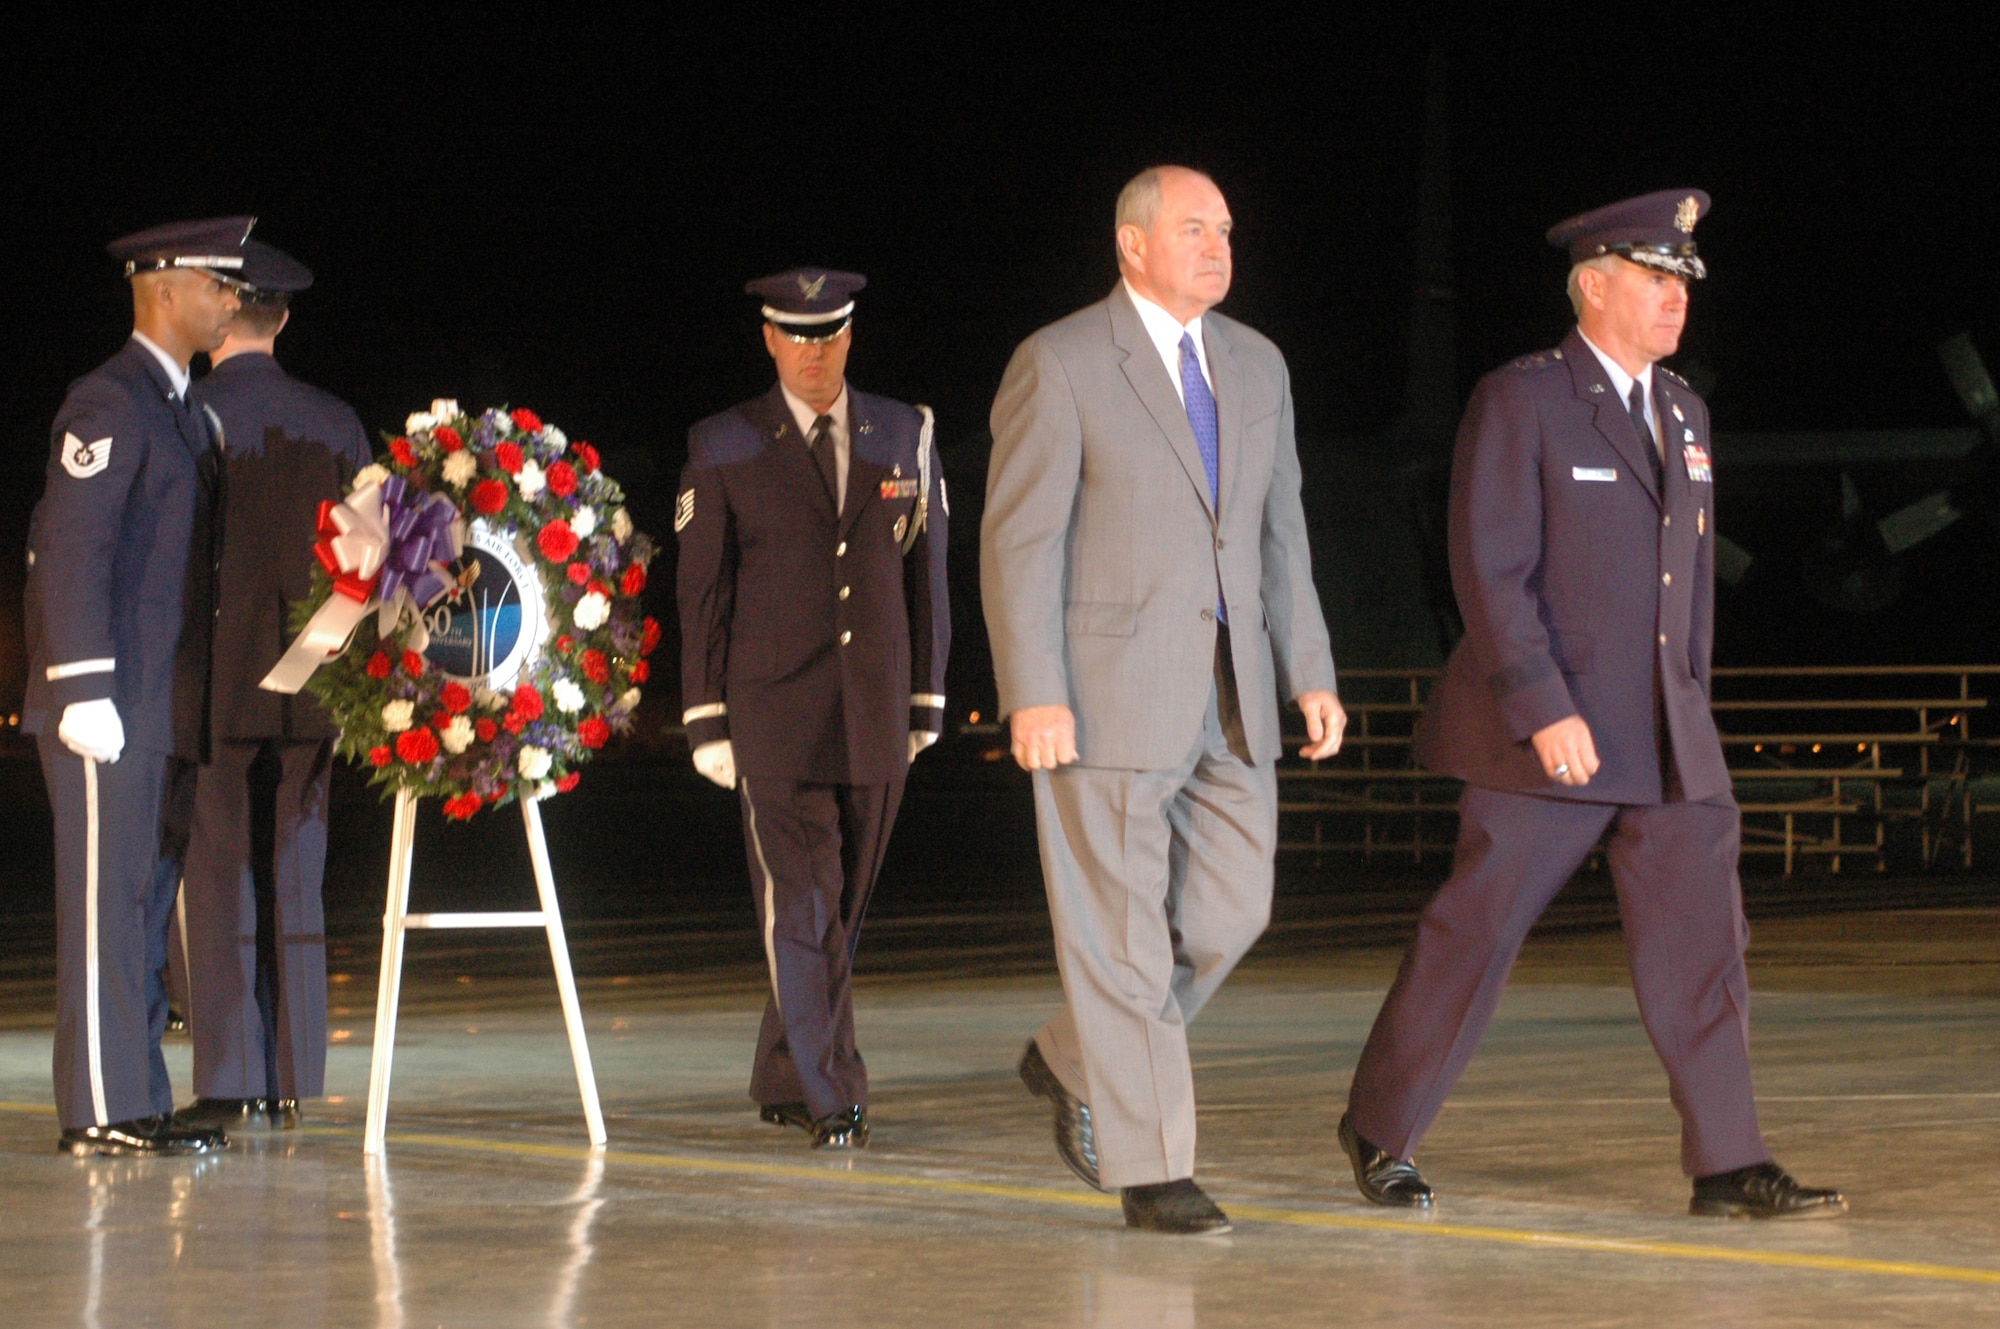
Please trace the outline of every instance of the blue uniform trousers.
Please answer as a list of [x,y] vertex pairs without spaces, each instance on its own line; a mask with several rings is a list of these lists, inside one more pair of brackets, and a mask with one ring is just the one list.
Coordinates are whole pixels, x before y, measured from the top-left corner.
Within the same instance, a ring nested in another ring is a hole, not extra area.
[[127,749],[117,763],[93,763],[70,752],[52,732],[36,736],[54,821],[57,913],[57,1013],[53,1065],[55,1098],[62,1129],[111,1124],[173,1110],[173,1099],[159,1042],[167,1013],[158,975],[164,963],[171,890],[162,891],[156,872],[164,754]]

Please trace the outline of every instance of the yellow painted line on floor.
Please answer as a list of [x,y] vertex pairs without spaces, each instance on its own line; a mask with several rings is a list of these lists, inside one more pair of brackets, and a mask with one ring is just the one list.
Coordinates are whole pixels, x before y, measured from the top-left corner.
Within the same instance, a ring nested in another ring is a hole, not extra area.
[[0,1111],[53,1116],[56,1111],[53,1105],[48,1104],[17,1102],[0,1100]]
[[[1238,1220],[1298,1227],[1423,1236],[1587,1252],[2000,1286],[2000,1270],[1914,1262],[1715,1246],[1646,1239],[1630,1239],[1522,1229],[1360,1216],[1234,1204],[1229,1209]],[[975,1196],[1098,1209],[1117,1209],[1120,1201],[1108,1195],[994,1182],[979,1182],[906,1174],[608,1149],[602,1155],[606,1163],[716,1175],[835,1183],[960,1196]],[[586,1161],[593,1151],[583,1147],[427,1134],[390,1134],[389,1143],[509,1156]],[[353,1129],[307,1128],[309,1134],[355,1136]]]

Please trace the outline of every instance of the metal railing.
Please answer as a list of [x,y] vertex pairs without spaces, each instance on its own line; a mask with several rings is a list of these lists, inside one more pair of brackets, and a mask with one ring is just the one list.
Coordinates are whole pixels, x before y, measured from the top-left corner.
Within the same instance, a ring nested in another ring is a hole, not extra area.
[[[1939,666],[1717,668],[1713,706],[1743,820],[1744,863],[1775,862],[1787,876],[1813,862],[1835,873],[1861,862],[1877,872],[1895,866],[1928,870],[1973,867],[1975,826],[1981,816],[2000,811],[2000,768],[1995,739],[1974,729],[2000,688],[2000,665]],[[1417,769],[1410,752],[1414,726],[1440,670],[1345,670],[1341,687],[1350,718],[1349,736],[1339,757],[1314,764],[1290,758],[1280,769],[1281,852],[1434,862],[1449,854],[1456,832],[1459,782]],[[1288,752],[1304,744],[1303,736],[1291,736]]]

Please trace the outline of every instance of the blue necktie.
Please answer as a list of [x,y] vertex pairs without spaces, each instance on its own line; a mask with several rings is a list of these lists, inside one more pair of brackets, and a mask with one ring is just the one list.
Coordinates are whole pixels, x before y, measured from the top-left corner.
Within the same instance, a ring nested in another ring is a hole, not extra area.
[[[1205,377],[1190,333],[1184,332],[1179,344],[1181,377],[1186,410],[1204,467],[1212,501],[1219,521],[1219,430],[1217,406]],[[1226,603],[1219,597],[1216,617],[1227,624]]]

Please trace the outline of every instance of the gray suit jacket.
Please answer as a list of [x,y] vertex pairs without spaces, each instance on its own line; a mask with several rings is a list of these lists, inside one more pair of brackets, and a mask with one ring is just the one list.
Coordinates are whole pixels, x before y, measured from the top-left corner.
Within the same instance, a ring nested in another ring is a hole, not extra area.
[[1105,299],[1035,333],[1015,351],[991,412],[993,446],[982,531],[982,591],[1003,715],[1037,705],[1067,704],[1076,715],[1079,756],[1083,765],[1158,770],[1182,762],[1196,741],[1212,686],[1218,597],[1226,599],[1245,736],[1255,761],[1275,760],[1282,746],[1276,698],[1336,687],[1328,636],[1311,573],[1286,365],[1276,346],[1254,331],[1211,310],[1203,319],[1204,341],[1218,407],[1220,514],[1212,507],[1205,471],[1182,402],[1122,283]]

